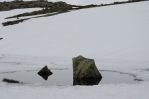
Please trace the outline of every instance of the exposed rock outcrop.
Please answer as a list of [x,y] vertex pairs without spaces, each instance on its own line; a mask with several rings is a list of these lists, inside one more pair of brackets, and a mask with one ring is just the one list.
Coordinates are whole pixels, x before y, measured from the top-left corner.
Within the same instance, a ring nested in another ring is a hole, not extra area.
[[2,23],[3,25],[4,26],[17,24],[24,21],[24,20],[28,20],[26,19],[19,19],[21,20],[9,21],[8,21],[4,23]]
[[52,10],[56,10],[54,11],[59,10],[66,10],[67,8],[67,10],[72,8],[72,6],[64,2],[54,2],[42,1],[44,2],[36,1],[19,1],[17,2],[13,1],[11,2],[0,2],[0,11],[6,11],[15,9],[30,8],[43,8],[47,9],[50,8]]

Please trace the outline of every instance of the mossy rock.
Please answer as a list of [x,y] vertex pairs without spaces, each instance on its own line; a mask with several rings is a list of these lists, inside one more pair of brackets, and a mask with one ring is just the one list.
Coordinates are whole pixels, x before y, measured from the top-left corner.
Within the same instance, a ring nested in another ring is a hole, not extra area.
[[98,69],[97,68],[93,59],[88,59],[83,57],[83,56],[80,56],[73,58],[73,78],[76,79],[89,79],[87,78],[93,79],[100,78],[101,80],[102,77]]

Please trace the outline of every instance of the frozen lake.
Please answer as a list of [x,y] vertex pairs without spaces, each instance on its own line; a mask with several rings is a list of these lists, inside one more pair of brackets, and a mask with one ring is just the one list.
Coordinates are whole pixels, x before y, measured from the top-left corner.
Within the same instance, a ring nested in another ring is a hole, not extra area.
[[6,78],[15,80],[20,81],[24,83],[40,83],[48,85],[94,85],[103,84],[120,83],[124,83],[131,84],[136,83],[139,81],[135,81],[133,76],[126,74],[122,74],[115,72],[104,71],[100,71],[100,72],[103,77],[102,79],[98,79],[96,80],[92,79],[86,80],[73,80],[73,70],[71,69],[57,69],[53,70],[50,70],[54,73],[53,74],[49,76],[47,80],[44,79],[36,73],[38,73],[38,71],[23,71],[19,72],[9,73],[0,74],[0,78],[2,82],[3,78]]

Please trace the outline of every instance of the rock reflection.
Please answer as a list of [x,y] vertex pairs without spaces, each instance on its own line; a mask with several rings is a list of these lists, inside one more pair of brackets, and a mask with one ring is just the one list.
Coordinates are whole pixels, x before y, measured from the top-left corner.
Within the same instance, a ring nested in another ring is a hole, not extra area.
[[49,75],[40,75],[38,72],[38,76],[39,74],[44,80],[48,80]]
[[100,79],[74,79],[73,81],[73,85],[98,85],[102,78]]

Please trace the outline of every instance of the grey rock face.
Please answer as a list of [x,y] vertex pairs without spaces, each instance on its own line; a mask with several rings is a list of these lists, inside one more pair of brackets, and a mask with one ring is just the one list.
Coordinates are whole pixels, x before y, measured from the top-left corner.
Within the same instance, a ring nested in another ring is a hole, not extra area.
[[101,79],[102,77],[100,73],[97,68],[93,59],[89,59],[82,57],[84,56],[79,56],[74,58],[73,59],[73,78],[76,79],[84,79],[88,78],[93,79],[97,79],[97,78]]

